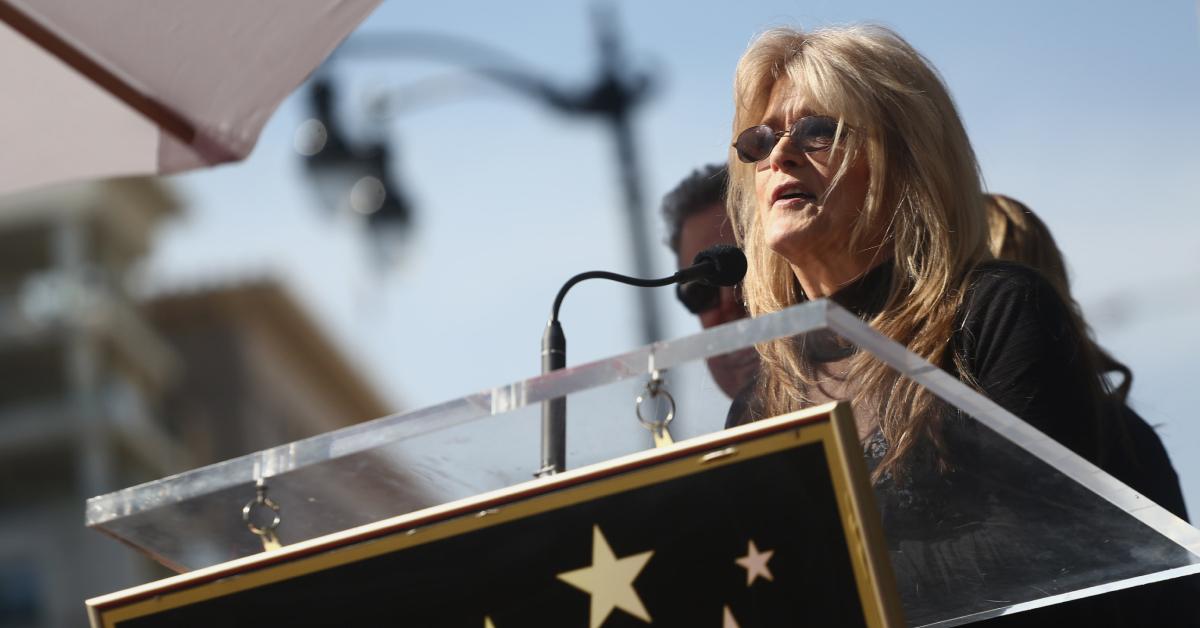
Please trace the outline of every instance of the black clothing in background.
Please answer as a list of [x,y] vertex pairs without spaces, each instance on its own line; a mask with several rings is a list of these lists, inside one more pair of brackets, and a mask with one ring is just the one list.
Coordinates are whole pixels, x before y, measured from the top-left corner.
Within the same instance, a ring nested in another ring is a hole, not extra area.
[[[965,356],[973,378],[983,394],[1179,517],[1187,519],[1186,508],[1177,475],[1159,436],[1143,418],[1125,404],[1094,407],[1088,379],[1096,376],[1085,371],[1080,352],[1081,340],[1071,328],[1066,308],[1051,285],[1034,270],[1017,263],[994,261],[981,265],[975,274],[952,345]],[[863,278],[834,294],[830,299],[866,320],[881,310],[887,297],[892,267],[890,261],[868,272]],[[726,428],[763,417],[752,381],[733,401],[726,418]],[[887,445],[878,441],[873,448],[882,457]],[[941,366],[957,376],[953,365]]]
[[1066,307],[1050,284],[1034,270],[1015,263],[989,262],[978,270],[966,299],[962,326],[954,339],[955,347],[963,353],[980,390],[992,400],[1181,518],[1187,517],[1179,482],[1160,438],[1147,423],[1128,406],[1111,402],[1097,407],[1092,401],[1089,385],[1098,375],[1087,370],[1080,351],[1087,339],[1079,338],[1071,327]]
[[[927,446],[913,448],[898,478],[885,473],[876,484],[875,491],[908,622],[923,623],[947,619],[945,609],[958,609],[957,615],[995,607],[995,600],[1027,601],[1092,585],[1097,573],[1109,581],[1130,578],[1188,562],[1188,553],[1127,515],[975,421],[946,406],[941,419],[942,455]],[[1011,262],[988,262],[974,272],[950,347],[964,357],[970,380],[993,401],[1174,513],[1185,515],[1177,477],[1155,432],[1131,410],[1098,396],[1098,375],[1083,353],[1088,339],[1080,337],[1055,289],[1034,270]],[[1166,596],[1189,599],[1196,593],[1178,589],[1194,585],[1181,583],[1124,595],[1121,609],[1099,598],[1090,607],[1122,624],[1153,612],[1156,625],[1200,625],[1194,603],[1165,603]],[[831,298],[865,320],[879,311],[887,297],[892,267],[885,263]],[[732,405],[728,422],[737,423],[763,417],[751,386]],[[869,468],[874,471],[890,447],[877,429],[863,444]],[[940,366],[958,377],[952,362]],[[939,470],[943,461],[951,471]]]

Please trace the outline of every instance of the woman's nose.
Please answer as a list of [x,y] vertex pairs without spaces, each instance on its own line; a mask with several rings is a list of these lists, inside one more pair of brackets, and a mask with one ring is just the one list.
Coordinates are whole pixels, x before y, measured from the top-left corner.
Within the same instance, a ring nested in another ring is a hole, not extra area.
[[805,161],[805,154],[796,148],[791,134],[781,136],[772,150],[767,159],[770,166],[773,170],[784,170],[797,167]]

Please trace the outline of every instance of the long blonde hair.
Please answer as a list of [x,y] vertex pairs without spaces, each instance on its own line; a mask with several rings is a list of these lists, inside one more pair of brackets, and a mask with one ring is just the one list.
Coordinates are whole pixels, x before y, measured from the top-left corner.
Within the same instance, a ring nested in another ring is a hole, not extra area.
[[[849,133],[838,135],[845,148],[832,183],[835,187],[855,159],[865,158],[870,172],[864,206],[846,245],[857,249],[890,246],[894,259],[890,288],[883,309],[868,322],[876,329],[936,365],[955,368],[969,379],[961,357],[953,354],[950,341],[972,267],[990,257],[977,161],[950,95],[932,66],[896,33],[882,27],[854,26],[823,29],[808,33],[785,28],[770,29],[755,40],[737,64],[733,134],[762,122],[775,83],[786,80],[803,92],[807,108],[839,118]],[[872,404],[889,449],[874,475],[897,470],[897,463],[922,440],[941,446],[932,394],[861,352],[851,358],[849,376]],[[749,260],[744,292],[750,312],[758,316],[798,303],[805,298],[787,260],[766,246],[754,190],[755,165],[740,162],[731,150],[729,206],[737,237]],[[763,369],[758,392],[764,416],[772,416],[804,406],[810,368],[793,340],[785,339],[761,345]]]
[[987,194],[985,199],[989,228],[989,249],[996,258],[1018,262],[1038,270],[1049,281],[1064,300],[1069,302],[1070,296],[1069,279],[1064,258],[1047,225],[1023,203],[1007,196],[996,194]]
[[1035,269],[1052,285],[1066,306],[1071,325],[1078,337],[1084,341],[1080,351],[1091,354],[1086,358],[1094,361],[1101,372],[1119,372],[1122,376],[1122,382],[1108,391],[1107,382],[1102,376],[1100,382],[1103,390],[1112,394],[1115,400],[1122,404],[1127,403],[1133,377],[1131,370],[1096,343],[1091,330],[1083,316],[1082,309],[1072,295],[1065,259],[1047,225],[1025,204],[1013,198],[998,194],[987,194],[985,198],[989,227],[989,249],[996,258],[1020,263]]

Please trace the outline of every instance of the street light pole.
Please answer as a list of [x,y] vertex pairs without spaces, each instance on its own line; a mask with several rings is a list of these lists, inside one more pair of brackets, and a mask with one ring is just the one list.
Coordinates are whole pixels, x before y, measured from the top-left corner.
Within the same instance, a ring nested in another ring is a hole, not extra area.
[[[644,73],[624,73],[615,17],[611,9],[597,7],[593,14],[601,65],[599,80],[582,108],[603,115],[612,131],[615,143],[616,158],[621,185],[635,275],[647,278],[654,275],[651,258],[651,246],[646,225],[641,173],[632,124],[633,109],[645,99],[651,87],[650,76]],[[637,294],[640,313],[642,345],[661,339],[659,317],[652,291],[640,289]]]
[[[611,7],[597,6],[592,14],[599,54],[599,70],[593,83],[581,89],[567,89],[551,83],[512,56],[484,44],[448,34],[426,32],[366,33],[352,36],[337,53],[337,57],[383,55],[427,58],[452,63],[565,115],[601,118],[613,136],[616,161],[634,274],[644,277],[653,276],[652,247],[646,223],[639,155],[632,125],[634,111],[649,97],[653,83],[650,73],[629,71],[623,64],[615,16]],[[660,319],[653,293],[638,291],[639,344],[648,344],[661,338]]]
[[[611,119],[615,139],[625,203],[625,213],[629,228],[636,276],[646,278],[653,276],[650,248],[651,244],[645,224],[642,188],[630,119],[626,114]],[[660,321],[653,290],[637,290],[641,315],[641,330],[642,344],[648,344],[661,339]]]
[[[652,77],[649,73],[629,71],[623,64],[614,11],[610,7],[597,5],[592,14],[599,55],[599,69],[594,83],[583,89],[569,90],[550,83],[504,53],[478,43],[452,36],[433,33],[400,33],[381,38],[357,36],[348,40],[338,54],[382,54],[431,57],[460,65],[472,72],[567,115],[599,117],[612,133],[635,276],[646,278],[654,276],[651,244],[646,223],[640,164],[633,128],[633,112],[651,93]],[[540,475],[565,470],[565,398],[546,402],[543,414]],[[661,339],[660,320],[653,294],[648,290],[638,290],[636,294],[641,344],[648,344]],[[557,370],[566,366],[564,354],[543,363],[544,369]]]

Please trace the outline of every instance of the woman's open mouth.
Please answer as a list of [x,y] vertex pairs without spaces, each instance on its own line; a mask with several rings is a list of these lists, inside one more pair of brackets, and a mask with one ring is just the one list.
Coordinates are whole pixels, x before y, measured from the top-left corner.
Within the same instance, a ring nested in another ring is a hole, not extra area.
[[777,186],[772,194],[772,206],[778,205],[782,205],[786,207],[796,207],[817,202],[817,197],[804,186],[798,183],[788,183]]

